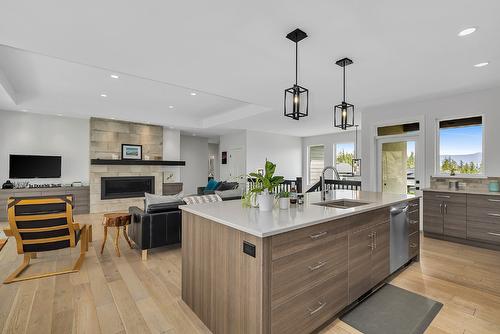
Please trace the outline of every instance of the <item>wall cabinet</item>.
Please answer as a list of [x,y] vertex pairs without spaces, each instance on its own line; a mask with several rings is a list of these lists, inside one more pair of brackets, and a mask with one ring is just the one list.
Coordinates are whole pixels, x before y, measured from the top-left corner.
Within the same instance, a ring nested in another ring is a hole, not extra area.
[[500,195],[478,194],[473,194],[445,192],[424,191],[424,233],[428,236],[448,239],[454,241],[468,241],[472,242],[477,246],[482,246],[490,248],[493,246],[500,246]]

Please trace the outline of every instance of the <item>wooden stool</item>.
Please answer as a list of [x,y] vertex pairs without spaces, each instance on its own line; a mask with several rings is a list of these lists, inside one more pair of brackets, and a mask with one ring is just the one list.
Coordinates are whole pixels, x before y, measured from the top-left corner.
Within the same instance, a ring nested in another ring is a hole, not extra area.
[[131,222],[131,215],[127,213],[107,213],[109,214],[104,214],[103,219],[104,233],[104,237],[101,249],[101,255],[104,249],[107,238],[108,227],[116,227],[115,246],[116,252],[118,257],[120,257],[119,242],[120,228],[123,227],[123,235],[125,239],[131,248],[133,247],[128,237],[126,228]]

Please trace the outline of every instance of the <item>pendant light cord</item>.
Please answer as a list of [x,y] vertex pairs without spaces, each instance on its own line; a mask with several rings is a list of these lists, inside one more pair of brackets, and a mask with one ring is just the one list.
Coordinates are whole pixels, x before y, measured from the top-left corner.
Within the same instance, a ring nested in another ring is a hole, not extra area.
[[343,101],[344,103],[346,99],[345,98],[345,85],[346,87],[345,82],[345,68],[346,66],[344,62],[343,71]]
[[295,85],[297,85],[298,79],[298,42],[296,42],[296,49],[295,66],[296,71],[295,80]]

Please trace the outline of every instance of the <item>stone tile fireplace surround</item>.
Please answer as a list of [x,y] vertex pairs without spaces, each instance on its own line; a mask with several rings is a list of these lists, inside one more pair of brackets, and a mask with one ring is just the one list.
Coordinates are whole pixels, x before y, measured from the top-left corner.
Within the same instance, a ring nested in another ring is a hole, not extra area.
[[[142,145],[142,150],[143,158],[148,155],[150,160],[161,160],[163,152],[163,130],[161,126],[149,125],[120,121],[96,118],[90,118],[90,159],[106,159],[121,158],[121,144],[131,144]],[[143,198],[131,198],[101,199],[101,177],[148,176],[154,176],[155,194],[161,194],[162,192],[164,166],[136,165],[90,165],[90,213],[117,211],[128,211],[129,206],[143,206]]]

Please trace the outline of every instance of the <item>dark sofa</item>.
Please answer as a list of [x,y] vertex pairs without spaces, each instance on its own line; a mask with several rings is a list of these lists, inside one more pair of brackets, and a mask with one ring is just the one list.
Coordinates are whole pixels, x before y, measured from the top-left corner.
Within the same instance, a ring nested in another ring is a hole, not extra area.
[[[147,211],[143,210],[138,207],[130,207],[129,212],[132,216],[131,223],[128,227],[128,235],[142,252],[143,261],[147,259],[147,250],[154,248],[181,243],[182,229],[182,216],[179,206],[186,204],[182,201],[163,204],[156,204],[150,205]],[[242,197],[228,197],[223,199],[224,201],[236,199],[240,199]]]

